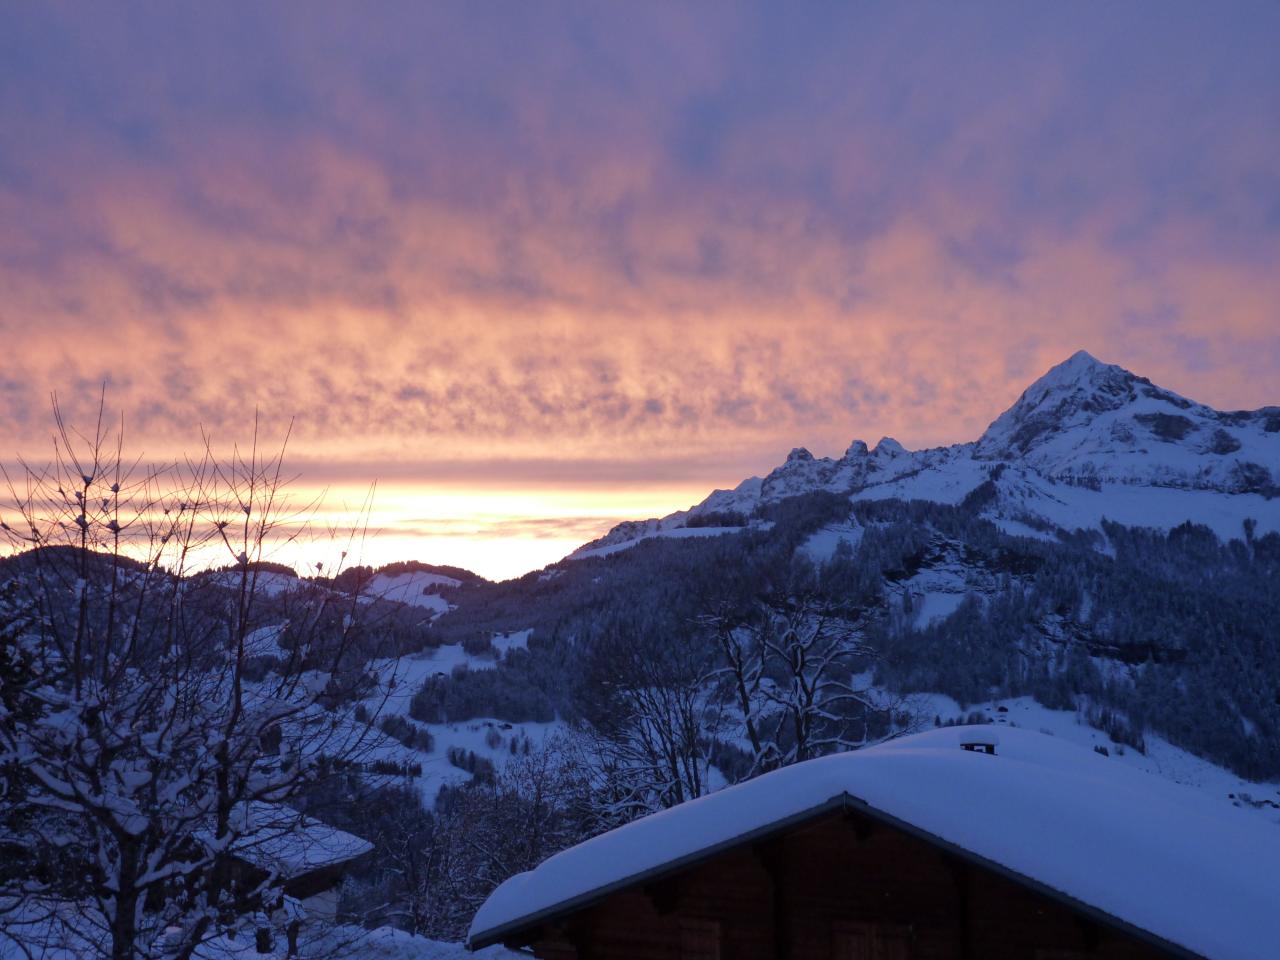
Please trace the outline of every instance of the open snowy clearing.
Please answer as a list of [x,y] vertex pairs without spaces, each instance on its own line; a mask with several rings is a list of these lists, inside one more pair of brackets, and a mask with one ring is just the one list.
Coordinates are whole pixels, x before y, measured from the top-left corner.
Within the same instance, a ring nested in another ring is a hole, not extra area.
[[829,562],[843,543],[850,549],[855,551],[862,539],[864,528],[855,522],[826,525],[815,532],[800,546],[799,550],[814,563]]
[[1115,744],[1106,733],[1086,724],[1076,712],[1048,709],[1029,697],[998,699],[962,708],[953,698],[940,694],[916,694],[917,707],[924,715],[938,717],[941,721],[962,720],[975,712],[985,713],[995,724],[1038,731],[1085,748],[1105,747],[1116,765],[1150,774],[1190,788],[1225,808],[1233,807],[1250,812],[1280,827],[1280,783],[1258,783],[1245,780],[1225,769],[1190,753],[1149,732],[1144,735],[1146,752]]
[[[469,654],[460,644],[444,644],[398,658],[375,660],[369,664],[370,671],[379,679],[380,689],[365,699],[371,710],[377,710],[380,716],[407,716],[412,698],[432,676],[449,676],[455,668],[464,667],[469,670],[482,670],[493,669],[497,663],[495,656]],[[510,649],[526,649],[531,630],[522,630],[493,636],[491,643],[497,657],[503,657]]]
[[459,587],[462,581],[439,574],[418,571],[396,575],[378,574],[372,578],[366,588],[365,594],[368,598],[397,602],[429,610],[438,615],[447,612],[449,608],[448,602],[431,589],[438,587]]

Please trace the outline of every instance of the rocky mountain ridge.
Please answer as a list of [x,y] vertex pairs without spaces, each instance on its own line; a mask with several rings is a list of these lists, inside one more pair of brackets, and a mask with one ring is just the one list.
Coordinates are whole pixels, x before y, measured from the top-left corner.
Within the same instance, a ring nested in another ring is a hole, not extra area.
[[985,496],[991,518],[1044,533],[1055,528],[1097,527],[1104,516],[1134,525],[1166,528],[1185,521],[1205,522],[1223,537],[1238,536],[1246,519],[1266,531],[1280,526],[1280,406],[1226,413],[1177,395],[1117,365],[1103,363],[1081,350],[1037,379],[976,441],[910,452],[890,437],[872,447],[855,439],[840,459],[815,457],[803,447],[792,450],[785,462],[763,477],[752,477],[731,490],[716,490],[696,506],[661,519],[623,523],[573,554],[587,557],[652,536],[680,535],[675,530],[719,532],[749,524],[759,506],[815,490],[849,494],[852,499],[917,499],[956,504],[968,496]]

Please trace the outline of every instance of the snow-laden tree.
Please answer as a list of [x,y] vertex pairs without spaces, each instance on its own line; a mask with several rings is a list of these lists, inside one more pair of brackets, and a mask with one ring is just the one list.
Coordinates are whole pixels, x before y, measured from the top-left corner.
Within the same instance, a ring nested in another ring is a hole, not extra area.
[[[236,925],[247,910],[271,910],[281,902],[279,870],[249,882],[235,864],[255,845],[275,843],[302,824],[286,803],[320,775],[359,762],[367,727],[351,721],[343,706],[359,673],[360,599],[311,581],[283,585],[262,567],[269,550],[306,529],[287,502],[282,446],[266,456],[254,445],[220,460],[206,441],[200,457],[153,468],[126,458],[120,433],[107,428],[100,413],[95,431],[81,436],[67,426],[55,402],[56,437],[53,461],[6,477],[11,506],[0,526],[20,555],[6,562],[9,594],[0,626],[5,682],[0,729],[0,769],[21,771],[21,781],[5,776],[3,818],[8,869],[0,869],[0,908],[32,930],[53,930],[57,918],[73,918],[76,938],[115,960],[154,956],[189,957],[202,943]],[[198,574],[221,556],[226,566]]]
[[714,641],[720,663],[713,674],[753,754],[749,776],[833,752],[859,748],[915,728],[919,723],[908,699],[876,689],[870,682],[870,669],[879,653],[865,640],[860,611],[835,585],[825,582],[822,569],[797,561],[783,585],[749,602],[723,598],[709,600],[697,623]]
[[585,703],[585,727],[596,784],[596,796],[605,818],[618,823],[704,795],[710,788],[711,744],[718,731],[720,714],[715,701],[712,679],[714,666],[709,651],[701,644],[640,626],[617,625],[606,629],[594,640],[585,665],[583,687],[591,692]]
[[344,789],[360,796],[359,804],[339,803],[351,820],[340,825],[366,835],[376,846],[362,875],[350,879],[344,889],[344,904],[368,923],[391,923],[404,930],[434,939],[457,940],[464,937],[474,912],[499,883],[602,829],[591,799],[591,777],[576,737],[555,734],[528,752],[515,753],[491,775],[442,790],[432,811],[424,808],[417,786],[384,786],[370,791],[367,784],[349,777]]
[[436,935],[461,938],[475,911],[499,884],[515,874],[533,869],[546,858],[600,831],[602,826],[591,798],[590,770],[584,765],[579,746],[572,738],[555,737],[528,754],[517,755],[499,769],[492,781],[475,783],[442,796],[437,805],[437,836],[441,845],[437,898],[443,893],[454,911],[455,926],[439,928]]

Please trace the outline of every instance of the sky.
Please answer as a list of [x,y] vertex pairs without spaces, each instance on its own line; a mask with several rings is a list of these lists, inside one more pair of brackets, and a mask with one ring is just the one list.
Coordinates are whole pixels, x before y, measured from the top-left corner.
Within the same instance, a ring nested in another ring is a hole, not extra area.
[[411,557],[508,577],[556,559],[621,519],[662,515],[777,465],[795,445],[838,457],[852,440],[892,436],[911,448],[973,439],[1042,372],[1080,348],[1220,409],[1280,404],[1280,7],[1273,3],[514,3],[0,3],[0,463],[48,451],[50,391],[83,420],[106,384],[108,405],[123,414],[131,448],[158,459],[198,446],[201,427],[219,444],[245,440],[257,409],[271,434],[295,419],[289,456],[302,496],[321,495],[325,517],[342,519],[376,479],[374,561]]

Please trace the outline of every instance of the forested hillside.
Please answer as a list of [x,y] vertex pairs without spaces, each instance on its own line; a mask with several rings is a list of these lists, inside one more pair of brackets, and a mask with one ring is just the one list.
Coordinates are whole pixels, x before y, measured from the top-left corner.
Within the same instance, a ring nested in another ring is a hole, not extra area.
[[[876,685],[899,693],[944,692],[964,704],[1030,693],[1049,708],[1073,708],[1086,699],[1118,737],[1136,745],[1147,728],[1250,779],[1280,778],[1280,649],[1275,624],[1280,622],[1280,535],[1245,536],[1223,543],[1208,529],[1187,523],[1165,532],[1106,524],[1103,532],[1081,532],[1056,540],[1011,536],[980,515],[980,497],[960,505],[890,501],[854,505],[831,494],[808,494],[767,507],[760,516],[773,527],[708,538],[652,539],[612,556],[568,562],[508,583],[478,585],[456,593],[457,608],[433,624],[432,634],[460,640],[532,625],[528,654],[507,659],[489,674],[462,673],[430,694],[450,720],[490,715],[515,720],[579,717],[599,692],[600,674],[583,668],[620,636],[645,649],[693,648],[714,661],[715,640],[707,619],[725,617],[749,626],[767,604],[803,586],[847,621],[860,648],[860,666],[873,671]],[[929,593],[912,589],[940,567],[953,576],[954,611],[923,622],[917,613]],[[846,538],[825,558],[801,549],[808,538],[829,525],[851,519],[860,533],[855,547]]]

